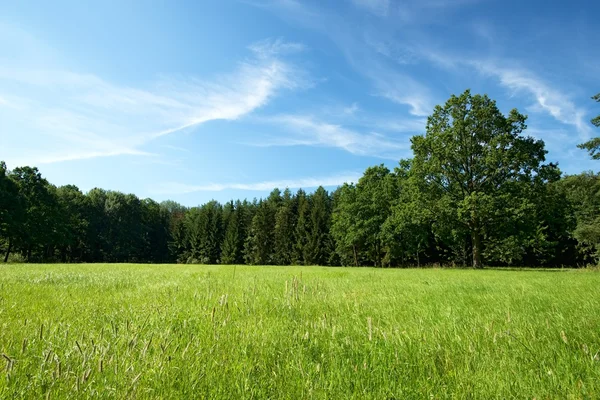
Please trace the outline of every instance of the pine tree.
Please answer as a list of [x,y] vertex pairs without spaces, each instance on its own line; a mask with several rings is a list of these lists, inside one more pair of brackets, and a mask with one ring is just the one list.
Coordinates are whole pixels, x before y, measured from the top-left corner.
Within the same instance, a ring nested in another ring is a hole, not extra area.
[[306,263],[310,265],[326,265],[329,260],[331,250],[329,237],[330,223],[330,199],[326,190],[320,186],[311,197],[311,202],[310,219],[308,233],[308,239],[305,250]]
[[212,201],[201,207],[201,224],[203,232],[202,234],[201,251],[201,259],[202,263],[213,264],[217,263],[221,252],[222,230],[222,207],[217,201]]
[[[240,234],[239,207],[229,212],[226,228],[224,239],[222,247],[221,260],[221,264],[233,264],[238,263],[241,255],[240,240]],[[231,207],[233,207],[233,203],[231,203]]]
[[294,242],[292,263],[298,265],[306,265],[306,260],[305,252],[308,239],[309,217],[310,207],[309,199],[303,189],[298,189],[295,200],[297,212],[296,223],[294,229]]
[[273,258],[274,238],[273,230],[274,224],[274,215],[267,199],[259,203],[250,228],[250,232],[246,241],[246,262],[250,264],[259,265],[266,265],[273,264],[274,260]]
[[277,265],[288,265],[291,263],[293,254],[294,234],[294,229],[293,198],[289,189],[286,189],[283,196],[282,203],[276,213],[275,220],[275,251],[274,260]]

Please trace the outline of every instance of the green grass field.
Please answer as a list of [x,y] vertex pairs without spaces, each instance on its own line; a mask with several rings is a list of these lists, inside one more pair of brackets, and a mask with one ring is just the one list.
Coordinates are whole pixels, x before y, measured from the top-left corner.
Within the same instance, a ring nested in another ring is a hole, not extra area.
[[598,398],[600,394],[600,273],[586,271],[412,270],[382,270],[365,268],[115,265],[0,265],[0,398],[253,398],[357,398],[394,399],[419,398]]

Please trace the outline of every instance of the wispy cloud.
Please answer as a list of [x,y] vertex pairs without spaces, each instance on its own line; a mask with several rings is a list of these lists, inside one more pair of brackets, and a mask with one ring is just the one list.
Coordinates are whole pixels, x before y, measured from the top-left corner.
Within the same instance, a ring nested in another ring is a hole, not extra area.
[[[352,67],[372,82],[374,94],[401,105],[408,106],[409,113],[420,118],[431,114],[434,105],[444,99],[437,96],[437,89],[416,78],[419,74],[407,72],[416,65],[432,66],[450,74],[449,79],[467,76],[475,71],[484,76],[495,79],[503,87],[515,94],[530,96],[536,104],[528,110],[548,114],[558,122],[574,127],[582,141],[590,137],[591,131],[585,109],[577,105],[559,85],[548,83],[533,71],[521,66],[516,60],[487,58],[480,53],[489,53],[491,57],[500,52],[494,39],[497,35],[493,27],[481,20],[467,23],[469,34],[475,34],[484,47],[472,46],[453,50],[445,47],[443,38],[432,38],[427,32],[415,27],[417,23],[429,20],[434,24],[437,18],[487,0],[407,0],[400,2],[381,0],[348,0],[348,4],[362,10],[366,10],[383,17],[376,26],[356,25],[356,20],[349,17],[342,18],[323,7],[313,6],[293,0],[281,0],[268,3],[285,18],[291,18],[305,26],[320,32],[338,46]],[[398,29],[399,20],[408,29]]]
[[306,50],[306,46],[302,43],[288,42],[283,40],[283,38],[268,38],[251,44],[248,48],[261,58],[270,58],[274,56],[290,54],[302,52]]
[[355,155],[368,156],[391,159],[398,159],[409,147],[408,143],[395,140],[379,133],[373,132],[365,133],[350,129],[338,124],[329,123],[308,115],[279,115],[264,120],[285,128],[289,132],[294,134],[262,141],[255,146],[321,146],[341,149]]
[[494,63],[475,61],[470,62],[481,72],[496,77],[503,86],[517,93],[524,92],[532,96],[536,101],[533,111],[541,111],[550,115],[559,122],[575,127],[579,135],[582,140],[587,140],[590,135],[590,128],[585,117],[585,111],[574,104],[567,95],[556,89],[551,87],[537,76],[529,71],[522,69],[500,67]]
[[433,110],[434,104],[429,93],[428,89],[410,77],[403,74],[390,73],[387,79],[381,77],[373,77],[379,95],[395,103],[408,106],[410,114],[421,117],[430,115]]
[[402,42],[398,42],[392,39],[378,37],[371,32],[366,32],[363,37],[364,44],[377,54],[385,57],[393,61],[402,66],[405,65],[414,64],[418,62],[418,57],[417,52],[413,49],[411,45]]
[[384,16],[388,15],[388,13],[390,6],[390,0],[352,0],[352,3],[356,6],[360,8],[365,9],[370,12],[376,15],[380,16]]
[[211,183],[200,185],[194,185],[172,182],[163,184],[150,190],[157,194],[168,194],[172,195],[199,192],[217,192],[231,189],[249,191],[269,191],[275,188],[288,188],[292,189],[303,188],[315,188],[319,186],[338,186],[346,183],[357,182],[361,175],[359,172],[348,172],[324,177],[316,177],[295,179],[273,180],[251,183]]
[[[341,50],[351,67],[372,82],[374,94],[398,104],[408,106],[410,114],[418,116],[424,116],[430,114],[434,104],[433,95],[429,89],[415,78],[410,76],[394,67],[390,67],[383,57],[392,58],[399,64],[405,64],[412,63],[414,56],[407,46],[396,48],[376,37],[372,37],[364,32],[364,28],[356,26],[351,19],[343,18],[336,14],[293,0],[269,1],[269,9],[282,14],[284,18],[290,18],[306,27],[313,29],[323,34]],[[385,0],[352,0],[353,5],[382,16],[392,11],[396,14],[406,7],[417,7],[420,2],[414,1],[402,5]],[[427,7],[444,8],[443,4],[434,0],[427,1]],[[257,6],[266,7],[263,3]]]
[[[494,59],[476,58],[466,55],[451,54],[425,45],[421,46],[407,46],[399,43],[399,48],[411,55],[413,62],[428,62],[441,69],[456,74],[467,74],[476,72],[486,77],[496,79],[500,85],[516,95],[529,95],[536,102],[528,109],[533,112],[546,113],[559,122],[574,127],[582,140],[587,140],[591,133],[585,110],[575,104],[567,94],[546,82],[532,71],[520,66],[515,67],[516,61],[507,59],[502,60]],[[410,78],[384,69],[374,74],[374,79],[381,95],[395,102],[410,105],[412,115],[421,116],[429,115],[432,111],[433,103],[428,95],[428,89]],[[370,39],[365,42],[377,52],[394,61],[403,64],[402,60],[398,61],[395,49],[385,43],[375,43]]]
[[29,136],[27,150],[12,147],[6,131],[0,133],[0,137],[4,142],[7,162],[12,164],[29,163],[39,164],[120,155],[148,155],[143,146],[158,137],[214,120],[236,120],[262,107],[283,90],[290,90],[311,86],[306,73],[281,57],[285,53],[302,50],[302,45],[277,39],[251,45],[252,57],[237,64],[233,72],[216,76],[209,80],[192,77],[181,79],[162,79],[144,88],[128,87],[111,83],[93,74],[84,74],[61,70],[41,70],[11,66],[0,66],[0,89],[6,93],[13,93],[21,99],[18,112],[0,106],[0,116],[6,124],[15,126]]

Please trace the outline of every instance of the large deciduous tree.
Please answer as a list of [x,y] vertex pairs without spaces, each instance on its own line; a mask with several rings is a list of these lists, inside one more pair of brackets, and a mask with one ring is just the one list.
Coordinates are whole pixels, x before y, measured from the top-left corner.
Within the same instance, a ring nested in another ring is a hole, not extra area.
[[527,210],[527,201],[520,192],[520,185],[531,181],[544,162],[546,152],[542,141],[520,135],[526,128],[526,117],[514,109],[505,117],[494,102],[486,95],[472,95],[468,90],[459,96],[453,96],[442,106],[436,106],[432,115],[428,118],[425,135],[412,137],[414,156],[412,167],[427,201],[425,205],[431,210],[434,219],[462,228],[470,236],[472,248],[472,263],[475,268],[481,268],[483,264],[484,239],[494,235],[494,222],[498,219],[514,221]]

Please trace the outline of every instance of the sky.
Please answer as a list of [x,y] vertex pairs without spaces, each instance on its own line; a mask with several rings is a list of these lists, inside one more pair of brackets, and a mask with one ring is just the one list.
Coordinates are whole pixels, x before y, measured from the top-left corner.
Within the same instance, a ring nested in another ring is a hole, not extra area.
[[600,132],[588,121],[600,112],[600,108],[590,97],[600,91],[600,54],[598,50],[600,1],[505,0],[277,0],[163,1],[107,0],[99,2],[29,0],[0,3],[0,157],[10,169],[25,165],[36,166],[53,185],[75,184],[84,192],[97,187],[160,200],[171,199],[191,207],[208,201],[266,197],[273,187],[312,190],[320,184],[331,190],[344,182],[356,182],[368,166],[383,164],[392,170],[402,158],[411,158],[410,137],[425,133],[426,119],[436,105],[467,89],[492,97],[505,114],[514,108],[529,116],[526,134],[544,140],[548,152],[547,161],[557,162],[565,174],[598,169],[598,164],[575,146]]

